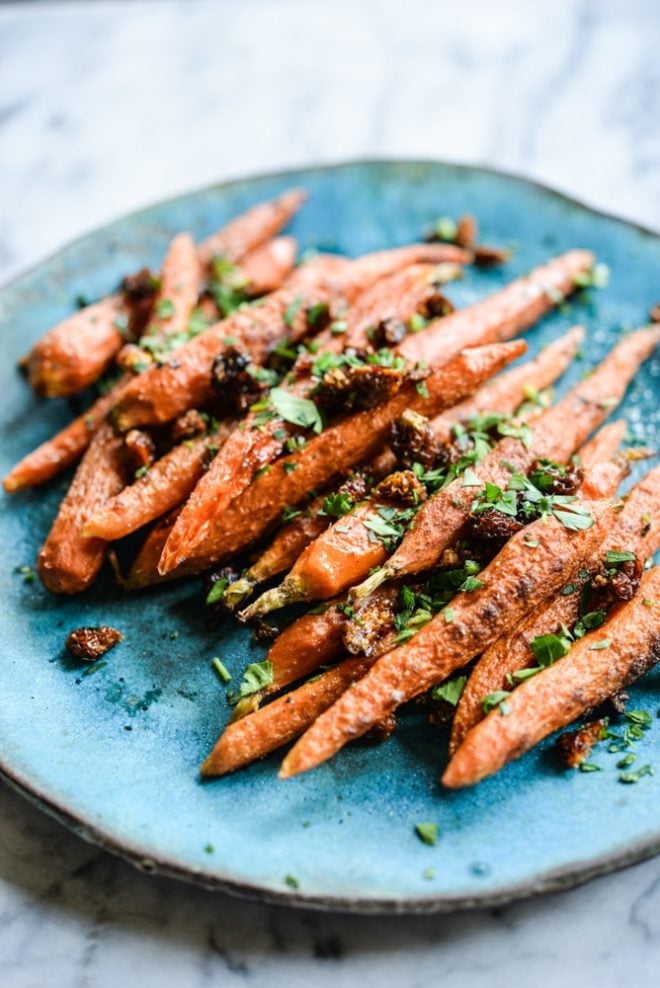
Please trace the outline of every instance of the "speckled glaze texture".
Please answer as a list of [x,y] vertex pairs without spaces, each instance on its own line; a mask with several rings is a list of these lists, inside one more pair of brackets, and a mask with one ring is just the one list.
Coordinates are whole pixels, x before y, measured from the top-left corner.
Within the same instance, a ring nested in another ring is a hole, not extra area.
[[[230,715],[224,691],[210,664],[218,654],[237,681],[246,663],[261,658],[265,648],[251,644],[251,632],[230,621],[213,625],[205,615],[200,581],[188,581],[132,596],[122,596],[107,572],[92,591],[73,599],[51,598],[37,582],[25,583],[13,568],[33,561],[63,492],[59,480],[47,489],[1,500],[0,533],[4,550],[0,578],[0,766],[12,783],[83,835],[152,869],[209,885],[298,903],[370,911],[424,911],[501,900],[576,881],[659,849],[660,775],[645,778],[636,786],[621,786],[612,755],[596,755],[604,771],[588,775],[560,770],[551,739],[494,778],[464,792],[444,793],[437,782],[446,758],[446,737],[413,713],[402,715],[396,734],[382,746],[353,745],[317,771],[285,783],[276,781],[277,755],[230,778],[201,784],[196,769]],[[96,296],[112,290],[122,275],[147,263],[158,265],[171,234],[186,228],[201,238],[247,205],[296,184],[306,187],[310,200],[291,228],[303,246],[357,253],[414,240],[437,216],[472,211],[479,217],[485,241],[513,246],[513,259],[505,271],[471,272],[447,293],[462,307],[555,253],[575,245],[593,249],[613,271],[609,287],[561,309],[528,334],[531,353],[579,320],[589,328],[586,350],[561,383],[562,392],[601,357],[625,329],[642,324],[659,293],[660,238],[624,222],[601,215],[534,184],[485,170],[433,163],[380,162],[299,171],[212,187],[125,218],[72,245],[7,287],[0,297],[3,347],[0,467],[2,471],[71,417],[70,404],[37,401],[13,367],[37,335],[72,310],[76,295]],[[658,362],[647,363],[621,407],[636,438],[658,442]],[[123,632],[126,640],[95,666],[83,667],[64,656],[66,633],[80,624],[109,623]],[[660,674],[652,672],[633,691],[633,703],[656,712]],[[442,839],[433,848],[414,836],[419,821],[437,821]],[[639,747],[640,758],[657,746],[660,722],[656,720]]]

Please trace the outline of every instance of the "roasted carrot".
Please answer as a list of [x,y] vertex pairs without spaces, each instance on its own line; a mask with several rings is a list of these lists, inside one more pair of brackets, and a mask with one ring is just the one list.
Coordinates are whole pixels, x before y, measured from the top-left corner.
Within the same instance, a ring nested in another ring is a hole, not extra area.
[[350,687],[351,683],[361,678],[375,660],[360,657],[347,659],[291,692],[231,724],[226,729],[201,767],[201,776],[211,777],[224,775],[267,755],[300,734]]
[[[493,643],[480,659],[472,671],[456,708],[450,736],[450,753],[455,751],[471,728],[483,718],[482,703],[484,697],[497,690],[508,688],[507,677],[530,664],[532,657],[530,643],[536,637],[557,631],[563,624],[571,628],[578,616],[582,588],[589,575],[590,564],[585,564],[585,577],[568,585],[569,590],[552,597],[514,629]],[[654,554],[660,544],[660,466],[643,478],[631,491],[609,535],[602,546],[597,549],[592,564],[603,558],[607,550],[622,549],[635,552],[642,561]]]
[[160,285],[155,299],[152,317],[146,331],[147,335],[163,338],[183,332],[187,327],[190,315],[196,304],[200,292],[201,278],[201,270],[196,247],[191,236],[185,232],[174,237],[168,249],[161,271]]
[[125,481],[123,465],[121,459],[121,441],[107,424],[103,424],[96,432],[88,449],[80,464],[67,494],[62,502],[56,519],[38,556],[38,573],[45,587],[53,593],[77,593],[87,588],[94,580],[103,562],[106,544],[102,539],[86,539],[80,533],[80,529],[91,513],[122,489]]
[[240,260],[240,270],[246,281],[246,292],[251,296],[260,296],[271,292],[280,288],[287,277],[293,269],[295,262],[297,247],[296,241],[293,237],[281,236],[268,241],[252,250]]
[[[247,620],[293,602],[331,597],[365,578],[374,567],[380,567],[388,557],[383,541],[374,536],[374,527],[383,521],[378,511],[389,504],[376,492],[373,496],[327,528],[303,551],[283,583],[268,591],[241,615]],[[534,360],[481,387],[471,402],[489,401],[488,410],[494,412],[504,412],[515,409],[523,399],[525,383],[536,389],[547,386],[563,370],[574,354],[583,334],[579,327],[555,343]],[[437,439],[444,442],[449,441],[453,413],[467,406],[465,402],[430,422]]]
[[518,687],[507,700],[507,717],[502,717],[499,710],[494,710],[468,733],[445,770],[442,781],[446,787],[457,788],[472,785],[500,770],[507,762],[519,757],[544,738],[575,720],[578,716],[637,679],[660,660],[660,567],[654,567],[643,576],[638,592],[632,600],[618,608],[602,626],[591,631],[573,645],[567,655]]
[[27,359],[27,370],[30,383],[36,394],[46,397],[66,396],[76,393],[94,382],[110,364],[125,340],[119,327],[127,317],[127,308],[122,296],[111,296],[84,308],[68,317],[40,338],[30,352]]
[[[432,415],[473,391],[484,380],[523,352],[526,344],[518,341],[468,350],[426,378],[423,396],[412,382],[406,382],[391,399],[373,410],[351,415],[311,439],[303,449],[274,463],[267,472],[261,474],[243,494],[233,502],[200,543],[197,554],[212,558],[217,547],[222,555],[229,555],[253,543],[275,523],[287,505],[296,505],[308,499],[310,490],[329,484],[351,467],[373,456],[384,443],[391,425],[407,407],[426,410]],[[187,545],[176,544],[170,535],[159,568],[163,574],[176,568],[186,559]]]
[[199,248],[199,259],[202,264],[208,264],[216,256],[238,263],[247,254],[277,234],[298,211],[306,199],[306,195],[302,190],[293,189],[272,200],[259,203],[245,211],[225,225],[222,229],[202,242]]
[[167,578],[160,577],[157,567],[163,547],[172,528],[180,507],[177,507],[156,522],[143,543],[126,576],[122,575],[119,579],[122,588],[128,591],[138,590],[164,582]]
[[[290,752],[282,765],[281,777],[285,778],[314,767],[329,758],[349,741],[363,734],[405,702],[445,679],[455,670],[463,666],[516,624],[534,607],[575,575],[610,529],[615,515],[610,501],[580,502],[594,522],[589,528],[571,531],[554,517],[534,522],[513,537],[479,576],[480,586],[471,592],[460,593],[452,602],[450,621],[445,613],[438,614],[407,643],[385,654],[358,683],[317,720]],[[526,543],[533,539],[536,544],[530,549]]]
[[230,424],[224,424],[209,435],[180,443],[153,464],[145,473],[115,496],[110,498],[98,513],[94,514],[83,526],[82,533],[86,538],[93,537],[113,541],[125,536],[154,520],[186,500],[202,475],[210,456],[220,448],[230,431]]
[[474,470],[477,483],[474,487],[465,487],[460,477],[433,496],[422,506],[398,549],[383,567],[351,592],[355,598],[366,596],[388,579],[426,570],[435,564],[444,550],[462,534],[468,522],[471,506],[483,483],[505,487],[513,470],[526,473],[539,456],[564,463],[590,432],[602,422],[622,398],[628,385],[642,362],[652,354],[660,338],[660,328],[639,330],[622,339],[588,378],[581,381],[553,407],[535,420],[531,445],[509,436],[499,442],[492,451]]

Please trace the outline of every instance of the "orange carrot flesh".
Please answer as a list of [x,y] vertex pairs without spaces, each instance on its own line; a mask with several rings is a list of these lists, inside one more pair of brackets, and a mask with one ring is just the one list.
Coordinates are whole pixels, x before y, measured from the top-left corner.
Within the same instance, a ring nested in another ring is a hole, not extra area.
[[46,397],[67,396],[76,393],[91,384],[103,373],[123,344],[124,338],[117,327],[127,316],[127,306],[121,296],[111,296],[84,308],[70,316],[39,339],[28,356],[27,367],[29,381],[36,394]]
[[660,660],[660,568],[656,567],[644,574],[638,592],[632,600],[619,608],[604,625],[588,633],[573,646],[567,655],[518,687],[507,700],[507,717],[502,717],[496,709],[469,732],[451,760],[442,778],[445,787],[456,788],[472,785],[500,770],[508,762],[520,756],[553,732],[569,724],[582,714],[635,680]]
[[219,231],[202,242],[199,247],[199,257],[202,264],[209,264],[213,257],[219,257],[238,263],[250,252],[277,234],[299,210],[305,201],[307,195],[301,190],[293,189],[272,200],[259,203],[230,221]]
[[595,465],[610,460],[616,453],[623,441],[627,431],[627,423],[623,418],[607,424],[600,428],[593,438],[587,441],[578,451],[580,464],[584,470],[588,470]]
[[[501,689],[508,689],[507,676],[534,663],[530,643],[535,637],[556,632],[564,624],[571,628],[579,616],[581,590],[584,580],[579,580],[572,593],[562,593],[550,599],[509,633],[497,640],[482,656],[472,671],[457,705],[452,724],[450,739],[450,752],[454,752],[460,745],[470,729],[483,718],[482,701],[489,694]],[[600,559],[608,549],[623,549],[635,552],[640,560],[644,560],[652,555],[660,545],[660,466],[649,473],[633,488],[616,519],[611,533],[596,553]]]
[[95,431],[103,420],[116,400],[127,380],[125,377],[113,387],[108,393],[97,400],[87,412],[77,418],[57,434],[44,442],[15,465],[3,481],[4,489],[10,494],[28,487],[37,486],[45,483],[79,459],[87,448]]
[[173,526],[180,508],[176,508],[158,520],[145,539],[126,576],[120,580],[123,590],[134,591],[160,584],[167,578],[159,577],[157,567],[162,549]]
[[315,679],[228,726],[201,767],[202,776],[211,777],[224,775],[267,755],[302,733],[322,713],[350,687],[351,683],[361,678],[374,661],[366,658],[349,659],[326,671]]
[[283,630],[271,647],[266,658],[272,665],[272,681],[266,689],[267,694],[273,693],[298,680],[310,675],[323,665],[334,662],[343,654],[342,633],[346,616],[336,607],[337,601],[329,602],[322,612],[311,612],[303,615]]
[[202,475],[211,451],[220,446],[230,429],[227,425],[214,434],[179,444],[154,463],[145,474],[108,501],[99,513],[92,516],[83,526],[82,533],[85,537],[95,537],[111,541],[122,538],[154,520],[186,500]]
[[260,296],[279,289],[294,267],[297,249],[297,244],[295,238],[282,236],[273,239],[253,249],[240,260],[240,269],[247,282],[247,292],[252,296]]
[[396,552],[379,572],[354,590],[354,597],[365,596],[387,579],[428,569],[435,564],[444,550],[460,537],[468,522],[471,505],[482,485],[487,482],[505,488],[511,473],[509,466],[519,473],[527,473],[536,458],[540,456],[564,463],[594,428],[598,426],[621,400],[630,381],[643,361],[651,355],[660,340],[660,327],[632,333],[619,342],[589,377],[580,382],[554,406],[534,420],[532,444],[526,447],[520,440],[510,437],[499,442],[492,451],[474,470],[479,486],[465,488],[460,477],[425,502]]
[[590,268],[594,257],[589,251],[574,250],[555,258],[523,278],[517,279],[495,294],[472,306],[444,317],[438,322],[442,332],[435,332],[434,322],[421,332],[406,338],[399,347],[400,354],[414,361],[423,360],[432,365],[439,359],[446,359],[466,346],[507,340],[536,322],[564,297],[575,290],[575,277]]
[[147,335],[163,338],[183,332],[187,327],[190,316],[197,302],[201,285],[201,272],[196,248],[191,236],[185,232],[173,238],[165,258],[161,272],[160,285],[154,304],[153,314],[146,331]]
[[88,449],[80,464],[67,494],[61,504],[58,514],[38,557],[38,573],[45,587],[53,593],[77,593],[87,588],[94,580],[104,560],[106,544],[102,539],[86,539],[80,534],[80,530],[91,514],[124,487],[124,471],[121,459],[121,441],[107,424],[103,424],[96,432]]
[[[523,352],[526,345],[520,341],[467,351],[427,378],[424,398],[412,384],[404,384],[394,397],[375,409],[350,416],[311,439],[302,450],[273,464],[267,472],[258,476],[244,494],[237,498],[216,522],[211,533],[198,545],[197,554],[213,558],[216,544],[223,555],[230,555],[256,541],[275,523],[287,505],[297,505],[309,498],[309,490],[324,486],[356,464],[373,456],[383,444],[392,423],[408,407],[434,414],[475,390],[481,382]],[[163,574],[177,567],[187,558],[187,544],[172,544],[168,539],[159,568]]]
[[[350,740],[363,734],[385,718],[403,703],[441,681],[468,662],[521,620],[527,613],[574,575],[610,529],[614,515],[611,502],[582,502],[595,523],[585,530],[571,531],[554,518],[536,521],[514,536],[479,576],[482,586],[472,592],[459,594],[452,602],[453,620],[448,623],[442,613],[433,619],[409,642],[385,654],[360,681],[316,721],[290,752],[282,766],[281,777],[288,777],[316,766],[330,757]],[[524,543],[532,538],[539,543],[532,550]]]

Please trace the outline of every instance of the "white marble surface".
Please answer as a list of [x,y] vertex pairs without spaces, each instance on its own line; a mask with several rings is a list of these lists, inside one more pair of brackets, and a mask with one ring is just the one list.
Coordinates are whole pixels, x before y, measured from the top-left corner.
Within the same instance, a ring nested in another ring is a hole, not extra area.
[[[598,205],[660,227],[660,8],[656,0],[551,0],[458,0],[454,2],[330,0],[233,0],[226,2],[112,1],[0,5],[0,280],[4,280],[82,231],[153,200],[214,180],[272,168],[367,155],[429,156],[494,164],[533,175]],[[567,893],[487,912],[436,918],[363,919],[298,913],[233,900],[135,873],[128,866],[82,843],[2,786],[0,790],[0,985],[4,988],[129,985],[201,987],[212,984],[416,986],[530,985],[611,986],[626,980],[656,985],[660,963],[660,860],[649,862]]]

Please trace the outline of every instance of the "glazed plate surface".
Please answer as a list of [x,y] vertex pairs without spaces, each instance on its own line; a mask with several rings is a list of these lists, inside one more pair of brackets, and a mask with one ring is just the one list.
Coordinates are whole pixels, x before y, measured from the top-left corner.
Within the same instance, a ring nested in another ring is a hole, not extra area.
[[[197,579],[132,596],[121,595],[108,572],[90,592],[72,599],[56,599],[14,569],[33,562],[63,493],[61,478],[46,489],[0,499],[0,770],[12,784],[82,835],[150,869],[231,891],[301,904],[366,911],[425,911],[494,902],[568,885],[660,850],[660,769],[631,786],[619,783],[615,756],[599,749],[592,758],[603,770],[587,774],[561,770],[551,739],[474,790],[443,792],[437,782],[446,757],[446,736],[413,712],[402,714],[396,734],[382,746],[355,744],[313,773],[285,782],[277,782],[278,755],[224,780],[201,784],[196,771],[229,716],[225,690],[210,666],[218,654],[238,682],[246,663],[261,659],[266,649],[251,643],[251,632],[232,622],[210,626]],[[34,340],[73,309],[77,294],[95,298],[115,288],[121,276],[148,264],[158,268],[170,236],[185,228],[201,239],[250,204],[298,184],[309,192],[309,201],[291,227],[303,249],[315,247],[355,254],[413,241],[439,216],[473,212],[479,219],[485,241],[513,246],[513,261],[501,271],[469,273],[447,293],[458,306],[469,304],[552,255],[574,246],[589,247],[611,268],[610,286],[553,314],[527,335],[531,354],[577,321],[586,324],[589,338],[583,354],[560,383],[560,393],[605,354],[625,330],[644,323],[650,306],[660,300],[660,237],[518,178],[473,168],[435,163],[373,162],[312,169],[227,183],[152,207],[78,240],[0,292],[3,358],[0,367],[1,472],[71,418],[70,404],[35,399],[14,366]],[[621,408],[635,437],[660,447],[658,361],[643,368]],[[79,625],[109,623],[123,632],[126,640],[97,665],[83,668],[64,656],[66,633]],[[633,705],[653,713],[653,725],[639,744],[638,764],[655,763],[660,735],[660,670],[655,670],[631,690]],[[425,846],[413,832],[416,822],[437,822],[440,835],[436,847]],[[646,469],[638,466],[626,486]]]

